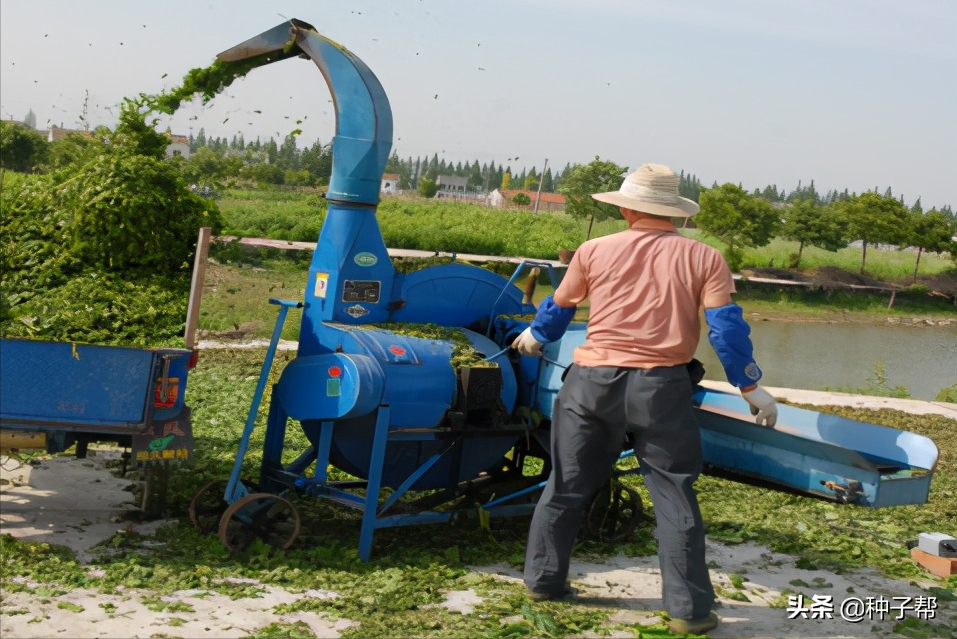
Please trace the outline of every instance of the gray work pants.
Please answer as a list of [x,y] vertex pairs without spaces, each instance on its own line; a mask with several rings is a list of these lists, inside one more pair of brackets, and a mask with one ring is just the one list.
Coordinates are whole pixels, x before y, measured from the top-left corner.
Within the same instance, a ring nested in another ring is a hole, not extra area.
[[626,434],[632,434],[636,454],[655,509],[664,609],[674,618],[697,619],[708,616],[715,598],[705,559],[705,541],[703,524],[693,484],[702,470],[700,434],[692,409],[693,385],[685,365],[644,369],[613,367],[571,367],[555,403],[551,432],[551,473],[534,513],[530,527],[524,571],[525,585],[534,592],[559,593],[565,589],[572,549],[583,518],[583,508],[608,479],[623,448]]

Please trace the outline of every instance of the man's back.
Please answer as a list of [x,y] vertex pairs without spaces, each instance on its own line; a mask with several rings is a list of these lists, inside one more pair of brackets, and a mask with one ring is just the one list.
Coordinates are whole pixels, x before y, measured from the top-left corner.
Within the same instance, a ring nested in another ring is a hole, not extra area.
[[577,250],[565,278],[555,294],[555,301],[560,304],[578,304],[587,297],[590,303],[587,341],[575,354],[575,363],[587,366],[624,366],[644,368],[682,364],[691,360],[697,347],[700,334],[699,309],[711,300],[722,300],[734,292],[733,278],[724,260],[718,251],[702,243],[681,236],[666,218],[638,220],[629,230],[588,241]]

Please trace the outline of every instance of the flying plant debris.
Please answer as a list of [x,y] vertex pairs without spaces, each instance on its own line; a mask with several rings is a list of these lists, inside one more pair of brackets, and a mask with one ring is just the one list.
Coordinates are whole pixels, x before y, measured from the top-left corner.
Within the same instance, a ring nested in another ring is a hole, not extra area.
[[[253,69],[271,60],[275,53],[271,52],[247,59],[229,62],[217,60],[205,68],[194,68],[187,73],[181,86],[169,92],[154,96],[145,96],[149,105],[159,112],[171,115],[181,106],[183,100],[189,101],[197,94],[201,94],[203,104],[207,103],[224,90],[236,79],[244,76]],[[282,51],[287,55],[295,46],[295,38],[288,40]]]

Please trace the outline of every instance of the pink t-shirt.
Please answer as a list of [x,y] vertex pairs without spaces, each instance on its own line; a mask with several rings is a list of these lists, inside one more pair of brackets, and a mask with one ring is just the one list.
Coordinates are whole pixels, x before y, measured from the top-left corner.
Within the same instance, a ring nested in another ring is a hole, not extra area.
[[639,219],[628,230],[587,241],[576,250],[565,276],[552,298],[560,306],[578,305],[588,297],[590,305],[586,342],[574,352],[574,363],[585,366],[616,366],[646,368],[684,364],[691,360],[698,346],[701,328],[700,309],[726,305],[735,291],[732,275],[721,253],[708,245],[679,235],[669,219]]

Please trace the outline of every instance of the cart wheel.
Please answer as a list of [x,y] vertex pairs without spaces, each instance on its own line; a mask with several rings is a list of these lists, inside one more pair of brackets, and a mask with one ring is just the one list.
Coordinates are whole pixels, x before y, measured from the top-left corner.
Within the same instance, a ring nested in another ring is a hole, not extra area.
[[263,493],[252,493],[241,498],[228,507],[222,515],[219,525],[219,538],[226,547],[233,551],[244,551],[257,537],[274,548],[287,549],[292,546],[299,533],[300,527],[300,517],[292,503],[281,496]]
[[223,514],[229,505],[224,498],[228,480],[224,479],[218,479],[209,482],[197,491],[192,500],[189,507],[189,514],[191,522],[202,534],[210,534],[218,531],[219,523]]
[[585,533],[588,538],[603,542],[614,542],[623,540],[632,534],[644,517],[643,506],[640,494],[618,482],[610,482],[598,492],[585,512],[584,525]]

